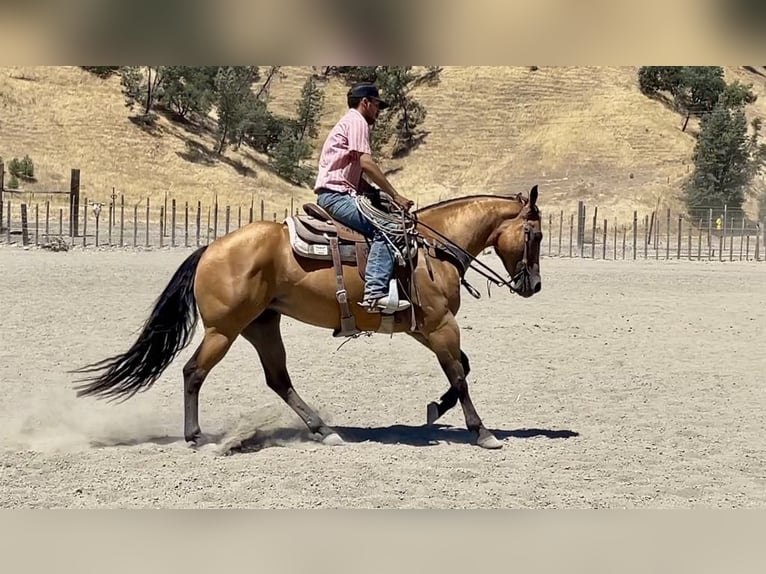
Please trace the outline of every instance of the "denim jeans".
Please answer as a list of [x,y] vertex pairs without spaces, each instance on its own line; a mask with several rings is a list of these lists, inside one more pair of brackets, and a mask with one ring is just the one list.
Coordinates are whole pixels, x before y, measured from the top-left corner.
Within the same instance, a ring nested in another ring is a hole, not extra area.
[[371,239],[371,244],[366,265],[364,299],[377,299],[388,294],[388,284],[393,272],[395,263],[394,256],[388,244],[380,231],[368,220],[364,217],[357,207],[354,198],[348,194],[329,191],[323,191],[318,194],[317,204],[342,223]]

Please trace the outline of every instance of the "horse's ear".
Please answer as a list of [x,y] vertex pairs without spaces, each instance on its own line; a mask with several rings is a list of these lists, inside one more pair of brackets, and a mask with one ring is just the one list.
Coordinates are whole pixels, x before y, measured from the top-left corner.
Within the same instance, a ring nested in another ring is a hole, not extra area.
[[529,203],[530,207],[534,207],[538,198],[538,186],[534,185],[531,190],[530,192],[529,199]]

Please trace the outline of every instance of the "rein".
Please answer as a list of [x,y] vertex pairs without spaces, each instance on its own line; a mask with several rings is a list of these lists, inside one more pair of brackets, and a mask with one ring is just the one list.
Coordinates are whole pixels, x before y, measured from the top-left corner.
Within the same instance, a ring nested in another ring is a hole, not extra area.
[[[397,249],[391,236],[403,239],[406,246],[406,237],[411,234],[416,235],[415,227],[419,225],[430,231],[442,240],[442,244],[431,244],[428,239],[420,236],[422,243],[428,247],[439,248],[449,254],[458,262],[460,275],[461,283],[474,298],[480,298],[479,292],[466,281],[465,274],[470,268],[487,279],[488,293],[490,284],[500,287],[508,287],[511,292],[518,293],[518,289],[513,286],[518,285],[526,278],[528,271],[528,251],[530,239],[530,229],[527,221],[523,222],[524,240],[524,251],[522,260],[518,264],[516,274],[506,280],[500,274],[458,245],[449,238],[437,230],[419,220],[416,215],[406,212],[391,201],[388,208],[399,213],[397,214],[384,211],[374,206],[368,197],[360,195],[356,197],[356,203],[361,213],[377,227],[392,247],[401,255],[401,251]],[[407,258],[412,266],[412,259],[410,249],[406,248]]]

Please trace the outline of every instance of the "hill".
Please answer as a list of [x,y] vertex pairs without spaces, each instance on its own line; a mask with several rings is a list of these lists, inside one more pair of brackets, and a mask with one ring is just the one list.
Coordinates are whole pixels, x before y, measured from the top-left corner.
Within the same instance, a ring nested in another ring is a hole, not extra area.
[[[681,117],[661,102],[647,98],[638,91],[636,67],[540,67],[445,67],[438,86],[420,86],[414,93],[427,109],[425,141],[406,158],[384,164],[399,190],[422,204],[457,195],[486,192],[525,192],[535,183],[540,185],[542,202],[547,210],[573,212],[579,199],[599,207],[599,215],[628,221],[634,208],[645,214],[657,205],[681,211],[680,184],[690,171],[696,123],[681,133]],[[165,192],[181,201],[209,203],[214,194],[233,205],[249,203],[252,196],[266,200],[268,213],[281,210],[293,196],[297,202],[313,197],[310,191],[285,182],[271,172],[263,155],[243,150],[228,151],[221,162],[212,153],[214,135],[204,132],[192,133],[162,118],[155,133],[148,133],[131,122],[116,78],[101,80],[75,67],[0,68],[0,156],[8,158],[29,153],[35,161],[39,182],[26,187],[39,190],[66,186],[70,166],[82,169],[83,194],[107,198],[113,187],[134,202],[150,196],[161,200]],[[303,82],[311,67],[286,67],[272,90],[272,109],[288,114],[294,109]],[[752,83],[759,99],[749,113],[766,119],[766,80],[759,69],[728,67],[726,77]],[[335,80],[328,82],[320,139],[345,110],[345,87]]]

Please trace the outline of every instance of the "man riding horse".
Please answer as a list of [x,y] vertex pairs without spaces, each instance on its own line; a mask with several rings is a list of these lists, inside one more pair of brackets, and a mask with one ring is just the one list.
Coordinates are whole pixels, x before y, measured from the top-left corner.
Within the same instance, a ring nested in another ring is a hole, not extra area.
[[368,194],[377,192],[361,175],[366,175],[396,204],[407,212],[414,203],[397,192],[373,159],[370,141],[370,129],[374,124],[381,110],[388,108],[389,104],[381,99],[377,87],[369,82],[352,86],[347,94],[348,110],[330,131],[321,151],[318,174],[314,188],[317,198],[317,204],[335,219],[369,238],[371,242],[365,273],[364,299],[361,304],[370,312],[399,311],[409,308],[410,302],[400,299],[394,306],[389,300],[389,281],[393,273],[395,262],[394,255],[383,234],[360,212],[354,199],[356,194]]

